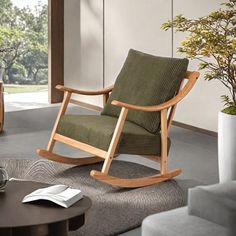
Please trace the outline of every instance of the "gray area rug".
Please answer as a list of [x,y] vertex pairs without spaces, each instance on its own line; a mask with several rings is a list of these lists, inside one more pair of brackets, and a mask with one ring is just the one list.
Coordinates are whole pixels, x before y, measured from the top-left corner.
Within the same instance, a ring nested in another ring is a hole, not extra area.
[[[174,180],[168,181],[155,185],[141,188],[131,189],[125,189],[114,187],[101,183],[89,176],[90,169],[101,170],[101,164],[95,164],[81,167],[77,167],[66,165],[44,160],[18,160],[0,159],[0,166],[6,167],[10,177],[28,179],[26,180],[55,184],[64,184],[81,189],[83,193],[91,198],[93,203],[86,216],[86,222],[84,226],[75,233],[70,235],[87,236],[95,236],[115,235],[127,231],[140,225],[143,219],[147,216],[151,214],[183,206],[186,202],[187,189],[198,184],[197,182],[189,180]],[[127,178],[131,178],[151,175],[156,174],[157,170],[137,164],[119,161],[114,161],[112,164],[110,174],[116,176]]]

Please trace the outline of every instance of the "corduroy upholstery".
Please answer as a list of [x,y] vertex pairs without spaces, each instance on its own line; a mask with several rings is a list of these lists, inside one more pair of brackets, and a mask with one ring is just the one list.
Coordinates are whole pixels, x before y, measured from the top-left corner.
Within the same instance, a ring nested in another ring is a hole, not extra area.
[[[102,116],[90,115],[65,115],[61,117],[57,130],[57,133],[76,140],[90,145],[106,151],[108,150],[110,142],[112,138],[117,121],[116,117],[101,115]],[[160,155],[161,145],[160,134],[153,134],[149,132],[143,128],[131,122],[126,121],[124,128],[123,128],[119,144],[117,148],[116,153],[123,154],[137,154],[142,155],[146,154],[153,155]],[[168,138],[168,150],[170,146],[170,141]]]
[[[188,59],[183,59],[160,57],[150,55],[131,49],[120,73],[115,83],[114,88],[102,113],[104,115],[118,117],[120,112],[120,108],[115,106],[111,105],[112,100],[116,100],[136,105],[141,105],[145,106],[150,105],[158,105],[172,98],[178,89],[187,69],[188,63]],[[160,112],[143,112],[130,110],[127,117],[127,120],[135,123],[152,133],[158,133],[160,124]]]

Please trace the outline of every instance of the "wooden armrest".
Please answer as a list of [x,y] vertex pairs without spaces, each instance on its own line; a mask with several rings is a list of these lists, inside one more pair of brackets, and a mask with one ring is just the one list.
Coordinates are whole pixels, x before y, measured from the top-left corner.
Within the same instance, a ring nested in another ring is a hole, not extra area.
[[178,94],[174,97],[166,102],[163,103],[158,105],[148,106],[139,106],[126,103],[115,100],[113,100],[111,104],[115,105],[116,106],[123,107],[129,109],[141,111],[150,112],[154,112],[163,110],[173,106],[182,100],[190,91],[194,85],[200,74],[197,72],[189,72],[188,75],[188,81],[182,90],[180,90]]
[[3,92],[4,88],[3,90],[3,81],[0,81],[0,92]]
[[71,88],[65,87],[61,85],[57,85],[56,88],[57,89],[64,92],[74,93],[84,95],[98,95],[107,94],[111,92],[114,86],[114,85],[108,87],[100,90],[94,91],[79,90]]

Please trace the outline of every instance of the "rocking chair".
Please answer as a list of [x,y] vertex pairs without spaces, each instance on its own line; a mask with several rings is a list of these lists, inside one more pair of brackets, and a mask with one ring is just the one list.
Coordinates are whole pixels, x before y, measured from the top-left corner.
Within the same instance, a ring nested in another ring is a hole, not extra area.
[[[64,98],[60,109],[46,150],[38,148],[37,153],[41,156],[47,159],[63,163],[78,165],[85,165],[104,161],[103,166],[101,171],[91,170],[90,175],[98,180],[112,185],[131,188],[145,186],[155,184],[173,178],[181,173],[181,169],[168,170],[167,163],[168,152],[170,147],[170,140],[168,137],[168,133],[175,111],[177,103],[181,101],[191,90],[199,76],[199,72],[187,72],[188,60],[184,59],[158,57],[147,54],[131,49],[120,73],[114,85],[99,91],[84,91],[57,85],[56,88],[64,92]],[[110,166],[114,157],[120,154],[133,154],[142,156],[156,161],[160,163],[160,172],[153,176],[133,179],[123,179],[108,174]],[[72,93],[86,95],[103,95],[104,109],[100,115],[75,115],[65,114],[68,105],[71,99]],[[90,153],[95,156],[84,158],[74,158],[62,156],[53,152],[53,148],[56,141],[64,143]]]

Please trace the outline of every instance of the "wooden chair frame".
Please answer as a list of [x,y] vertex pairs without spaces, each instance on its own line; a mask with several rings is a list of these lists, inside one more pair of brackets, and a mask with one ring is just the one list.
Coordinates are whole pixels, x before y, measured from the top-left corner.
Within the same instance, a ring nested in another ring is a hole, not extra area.
[[[38,149],[37,152],[42,157],[55,161],[68,164],[81,165],[85,165],[104,161],[103,166],[101,171],[91,170],[90,175],[100,181],[116,186],[127,187],[129,188],[140,187],[154,184],[173,178],[181,173],[181,169],[168,170],[167,159],[168,153],[167,141],[168,133],[175,111],[177,103],[179,102],[187,95],[194,85],[199,76],[199,72],[187,72],[185,78],[187,82],[177,93],[173,98],[168,101],[158,105],[150,106],[138,106],[114,100],[111,104],[121,107],[121,111],[116,125],[110,145],[107,151],[102,150],[92,146],[72,139],[57,133],[56,130],[61,116],[65,114],[68,105],[71,99],[71,94],[94,95],[103,95],[104,106],[105,105],[113,88],[113,86],[97,91],[86,91],[69,88],[59,85],[55,87],[64,92],[64,98],[61,106],[46,150],[42,149]],[[146,158],[160,162],[160,173],[149,177],[130,179],[124,179],[108,175],[111,163],[115,155],[116,148],[128,113],[130,109],[139,111],[150,112],[160,111],[161,115],[161,156],[143,156]],[[58,141],[92,154],[94,157],[80,158],[72,158],[59,155],[52,152],[56,141]]]

